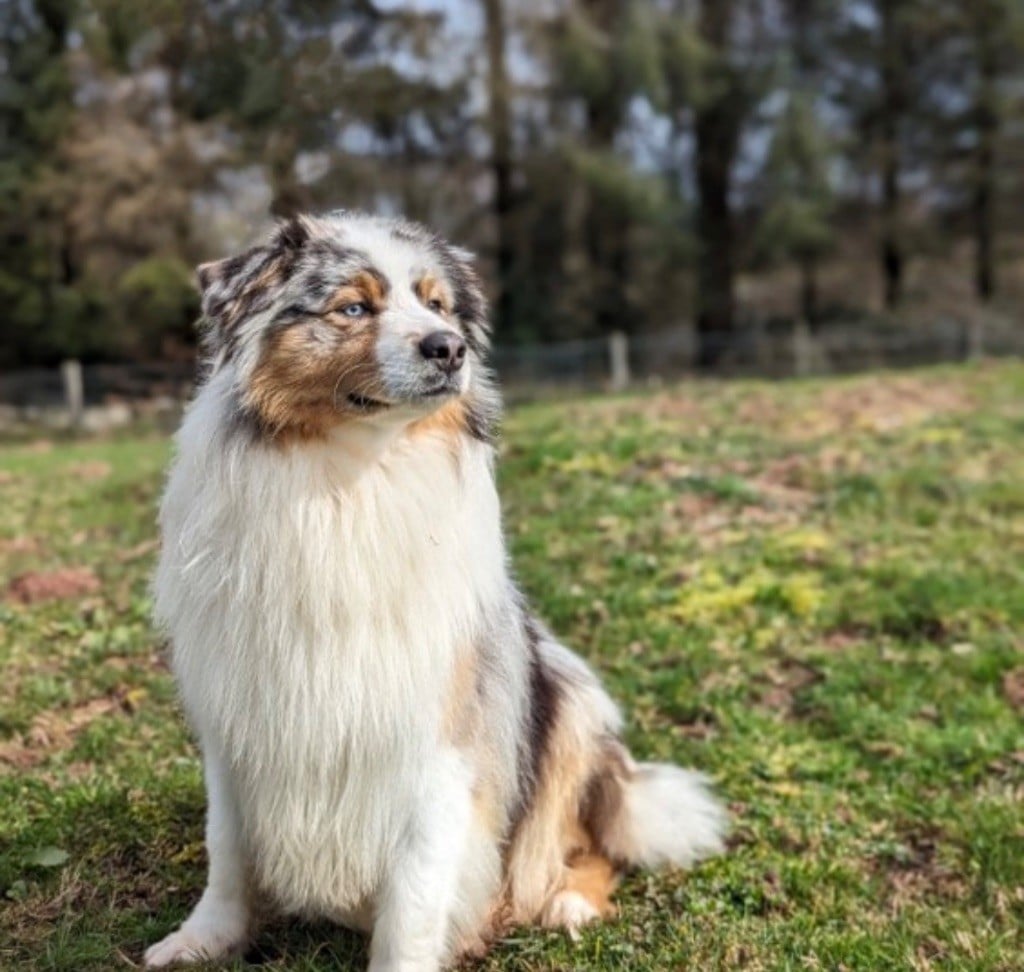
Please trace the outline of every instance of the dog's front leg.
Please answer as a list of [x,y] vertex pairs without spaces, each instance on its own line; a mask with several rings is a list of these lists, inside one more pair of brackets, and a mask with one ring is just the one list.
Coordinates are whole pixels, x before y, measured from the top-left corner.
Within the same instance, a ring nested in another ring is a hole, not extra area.
[[247,942],[252,930],[251,910],[237,802],[223,759],[211,745],[204,748],[204,774],[208,800],[206,842],[209,861],[207,885],[198,903],[181,927],[147,950],[145,960],[146,967],[161,967],[174,963],[190,963],[219,958],[239,950]]
[[437,972],[446,957],[448,935],[471,814],[471,783],[469,771],[460,755],[453,750],[445,750],[425,771],[421,790],[402,847],[391,867],[378,905],[371,943],[370,972]]

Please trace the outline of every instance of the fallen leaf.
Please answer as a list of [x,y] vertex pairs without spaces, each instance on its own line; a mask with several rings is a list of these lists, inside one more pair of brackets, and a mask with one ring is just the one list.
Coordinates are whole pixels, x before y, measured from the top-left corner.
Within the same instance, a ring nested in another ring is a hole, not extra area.
[[1011,706],[1016,709],[1024,709],[1024,667],[1019,667],[1004,674],[1002,684],[1004,695]]
[[33,865],[47,868],[58,867],[62,865],[68,860],[70,855],[66,850],[52,846],[46,846],[37,850],[29,857],[28,862]]

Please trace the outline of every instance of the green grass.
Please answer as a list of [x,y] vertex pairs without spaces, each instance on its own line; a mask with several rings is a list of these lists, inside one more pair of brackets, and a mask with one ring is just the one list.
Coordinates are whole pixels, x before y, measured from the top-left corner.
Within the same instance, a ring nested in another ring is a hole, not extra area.
[[[715,778],[735,817],[730,853],[687,874],[637,874],[624,881],[617,921],[587,932],[577,946],[555,933],[523,930],[481,962],[481,969],[1020,970],[1024,961],[1024,730],[1018,679],[1024,684],[1024,364],[1005,364],[788,384],[695,384],[656,393],[524,407],[506,421],[501,472],[507,527],[518,575],[543,617],[598,668],[629,716],[628,740],[638,755],[701,767]],[[169,447],[162,439],[0,448],[0,580],[63,566],[89,566],[101,580],[100,592],[30,606],[0,601],[0,968],[86,972],[127,967],[183,917],[203,886],[201,774],[147,618],[155,506]],[[264,931],[247,961],[269,971],[361,968],[366,945],[341,929],[282,922]]]

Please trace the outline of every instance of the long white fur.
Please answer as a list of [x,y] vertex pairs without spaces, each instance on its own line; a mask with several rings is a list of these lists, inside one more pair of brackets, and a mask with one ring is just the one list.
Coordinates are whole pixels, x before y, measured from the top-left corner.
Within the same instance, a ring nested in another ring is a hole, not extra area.
[[[472,937],[498,893],[503,876],[500,846],[471,815],[472,793],[484,775],[496,786],[499,801],[511,804],[524,718],[528,659],[519,645],[488,657],[490,691],[499,702],[488,715],[490,767],[475,765],[442,734],[444,699],[459,652],[482,641],[499,645],[519,619],[517,596],[508,575],[490,446],[463,435],[455,452],[449,434],[405,434],[419,412],[400,407],[339,426],[327,441],[283,449],[260,447],[232,431],[232,409],[240,378],[237,367],[226,363],[204,386],[185,417],[161,511],[164,545],[155,580],[155,614],[172,639],[174,668],[183,702],[203,752],[208,799],[209,880],[205,893],[183,926],[146,952],[150,967],[225,955],[244,947],[253,930],[253,888],[264,888],[288,912],[327,916],[372,933],[371,970],[430,972],[441,967],[460,938]],[[705,791],[681,770],[643,768],[626,800],[632,820],[617,828],[623,860],[685,863],[718,849],[722,823]],[[553,643],[543,649],[574,690],[583,747],[618,728],[618,712],[588,668],[567,650]],[[385,370],[408,350],[408,321],[423,310],[410,307],[382,332],[378,352]],[[405,267],[391,250],[389,274],[412,274],[414,253]],[[550,875],[533,892],[540,899],[550,891]]]
[[456,651],[477,633],[482,613],[505,596],[507,584],[498,503],[491,476],[489,449],[468,442],[458,462],[429,435],[405,440],[395,416],[344,427],[332,442],[286,453],[248,448],[225,437],[224,374],[207,387],[190,411],[178,439],[179,456],[168,485],[161,520],[167,542],[156,579],[156,611],[170,627],[180,692],[204,750],[223,751],[245,812],[243,824],[261,878],[291,910],[346,915],[376,892],[406,839],[407,809],[420,803],[446,753],[438,753],[440,708]]

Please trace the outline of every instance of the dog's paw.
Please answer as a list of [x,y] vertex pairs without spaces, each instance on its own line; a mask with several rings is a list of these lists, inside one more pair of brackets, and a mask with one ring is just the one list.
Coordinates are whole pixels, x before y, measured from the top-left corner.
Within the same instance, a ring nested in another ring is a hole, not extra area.
[[223,957],[235,951],[242,944],[236,935],[218,933],[212,929],[188,930],[182,927],[148,949],[145,954],[145,967],[150,968],[160,968],[175,964],[191,964]]
[[579,940],[579,930],[582,926],[599,919],[601,915],[597,908],[583,895],[575,891],[566,890],[555,894],[545,908],[542,918],[545,927],[563,927],[573,941]]

